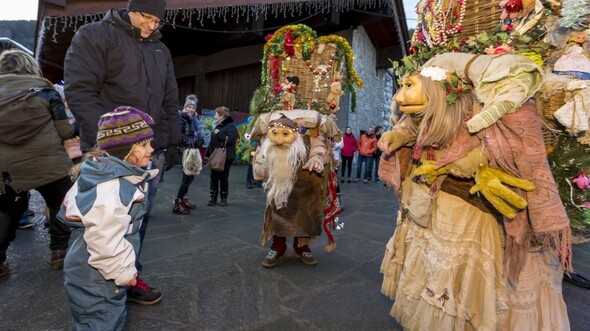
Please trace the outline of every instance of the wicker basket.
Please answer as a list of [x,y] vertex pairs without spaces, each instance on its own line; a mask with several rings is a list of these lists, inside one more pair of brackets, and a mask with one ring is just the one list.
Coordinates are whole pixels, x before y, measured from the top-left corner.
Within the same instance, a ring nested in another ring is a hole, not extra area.
[[470,37],[485,31],[494,31],[498,24],[499,24],[501,9],[498,5],[499,1],[481,0],[473,0],[471,1],[467,1],[465,15],[462,23],[462,27],[461,31],[458,35],[462,37]]
[[[553,131],[558,128],[558,125],[553,114],[565,104],[565,91],[556,89],[547,94],[540,93],[537,99],[538,105],[537,109],[539,118],[542,122],[542,131],[546,148],[556,147],[558,135]],[[547,90],[542,92],[548,92]]]
[[554,130],[557,127],[554,121],[548,121],[544,120],[543,122],[542,131],[543,138],[545,145],[547,149],[551,149],[556,147],[558,140],[558,136],[555,132],[554,134]]
[[562,107],[565,103],[565,94],[563,91],[559,91],[551,96],[545,103],[544,105],[542,114],[545,119],[550,120],[554,120],[554,116],[552,115],[556,112],[555,111]]
[[[334,79],[335,72],[336,68],[341,68],[343,59],[336,58],[337,48],[334,44],[328,44],[324,45],[321,54],[318,50],[320,46],[316,44],[312,58],[308,61],[295,57],[281,57],[280,64],[279,83],[283,83],[288,76],[297,76],[300,82],[297,88],[297,99],[307,104],[310,104],[315,101],[326,104],[326,99],[329,92],[330,85]],[[330,67],[325,74],[321,74],[321,69],[317,68],[323,65]],[[272,77],[271,71],[272,64],[269,59],[268,72],[268,77]],[[272,80],[271,85],[276,84]]]

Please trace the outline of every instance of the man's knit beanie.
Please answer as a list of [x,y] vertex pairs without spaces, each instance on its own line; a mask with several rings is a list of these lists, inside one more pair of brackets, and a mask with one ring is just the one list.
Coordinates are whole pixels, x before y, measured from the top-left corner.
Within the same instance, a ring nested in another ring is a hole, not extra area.
[[128,11],[140,12],[149,14],[157,17],[164,22],[165,18],[165,14],[166,0],[130,0],[128,4]]
[[144,141],[153,139],[154,133],[150,126],[155,124],[153,119],[147,114],[140,110],[130,106],[119,106],[113,111],[105,114],[100,117],[98,124],[97,143],[97,147],[101,150],[106,152],[110,155],[124,160],[130,155],[135,145]]

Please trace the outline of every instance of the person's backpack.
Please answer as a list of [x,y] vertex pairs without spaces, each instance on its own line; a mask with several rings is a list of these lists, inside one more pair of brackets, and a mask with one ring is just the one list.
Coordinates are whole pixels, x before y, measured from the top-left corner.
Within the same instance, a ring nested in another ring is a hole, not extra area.
[[20,145],[38,133],[47,123],[51,119],[51,115],[46,106],[39,102],[31,102],[30,98],[34,97],[41,91],[48,87],[36,87],[18,91],[0,98],[0,132],[4,132],[0,137],[0,142],[9,145]]

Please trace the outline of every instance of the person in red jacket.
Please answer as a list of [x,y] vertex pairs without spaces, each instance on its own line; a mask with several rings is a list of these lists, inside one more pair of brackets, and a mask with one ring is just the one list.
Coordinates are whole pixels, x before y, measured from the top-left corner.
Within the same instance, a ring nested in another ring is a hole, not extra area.
[[363,180],[364,183],[367,183],[371,181],[372,165],[372,156],[373,152],[377,149],[377,140],[374,134],[374,128],[370,127],[365,134],[361,135],[358,144],[358,150],[359,152],[357,160],[357,175],[354,182],[359,182],[361,179],[361,172],[363,164],[365,164],[365,168]]
[[352,162],[354,157],[354,155],[358,148],[357,140],[352,131],[350,127],[346,127],[345,131],[345,135],[343,137],[343,147],[340,152],[341,156],[341,165],[342,163],[341,172],[341,183],[345,183],[345,174],[347,174],[346,178],[349,183],[351,183]]

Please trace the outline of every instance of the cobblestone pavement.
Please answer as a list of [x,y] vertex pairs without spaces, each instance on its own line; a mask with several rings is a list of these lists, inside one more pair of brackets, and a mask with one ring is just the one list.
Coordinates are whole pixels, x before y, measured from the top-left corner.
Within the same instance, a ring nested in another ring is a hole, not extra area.
[[[344,228],[335,232],[337,247],[333,253],[325,253],[326,235],[319,236],[311,248],[319,263],[312,268],[291,257],[273,269],[265,269],[260,264],[268,249],[258,244],[264,206],[265,195],[261,188],[245,189],[246,166],[236,165],[231,168],[228,207],[205,207],[208,196],[208,173],[206,169],[196,179],[189,192],[197,207],[188,217],[171,214],[172,204],[181,176],[181,170],[178,166],[166,173],[158,193],[142,254],[144,269],[142,276],[149,284],[164,293],[162,302],[153,306],[129,305],[128,330],[401,330],[400,326],[388,314],[393,302],[379,292],[382,278],[379,269],[385,246],[394,229],[397,206],[392,192],[379,183],[341,183]],[[42,224],[43,200],[33,191],[32,209],[37,213],[33,219],[37,226],[31,230],[19,230],[15,241],[9,249],[8,260],[13,270],[11,275],[0,280],[0,330],[70,330],[70,315],[63,286],[63,273],[49,269],[48,235]],[[590,330],[588,291],[564,282],[564,295],[568,308],[572,330]],[[575,268],[586,275],[590,274],[590,243],[574,247]]]

